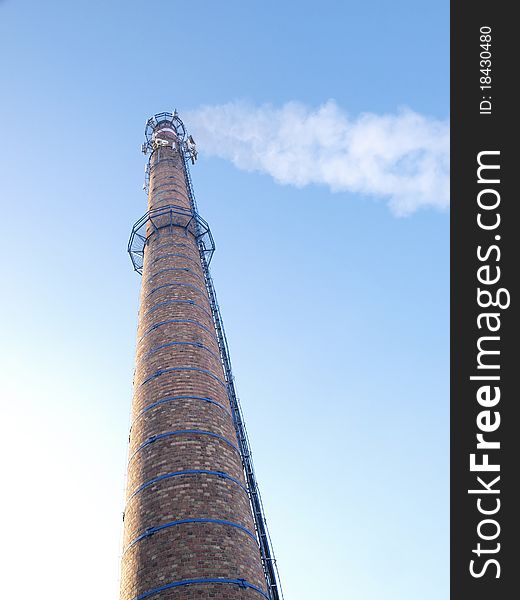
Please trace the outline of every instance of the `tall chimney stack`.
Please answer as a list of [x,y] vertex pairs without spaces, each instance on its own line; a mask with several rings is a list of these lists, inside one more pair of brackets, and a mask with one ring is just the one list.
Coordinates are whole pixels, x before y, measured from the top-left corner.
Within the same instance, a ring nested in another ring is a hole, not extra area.
[[209,269],[215,245],[207,223],[198,215],[188,165],[197,158],[196,147],[176,112],[158,114],[147,121],[143,151],[148,157],[145,186],[148,192],[148,211],[133,227],[128,249],[135,270],[142,274],[125,510],[120,600],[206,600],[281,600],[282,594],[253,468],[248,440],[235,388],[223,325]]

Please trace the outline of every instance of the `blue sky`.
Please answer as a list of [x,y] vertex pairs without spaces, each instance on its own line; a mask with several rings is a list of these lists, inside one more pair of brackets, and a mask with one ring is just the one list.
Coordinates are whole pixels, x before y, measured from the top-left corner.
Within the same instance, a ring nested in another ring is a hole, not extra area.
[[[132,223],[146,210],[142,187],[144,160],[139,150],[147,116],[177,107],[187,126],[200,129],[200,159],[192,171],[200,211],[211,225],[217,248],[212,267],[286,599],[435,600],[448,597],[448,212],[439,208],[421,208],[408,216],[397,216],[384,194],[366,194],[345,183],[335,190],[327,177],[296,185],[290,172],[283,183],[273,174],[279,163],[233,161],[234,138],[227,129],[205,130],[199,118],[204,105],[216,115],[224,104],[243,103],[254,118],[261,112],[276,120],[286,103],[298,102],[312,115],[330,99],[355,124],[361,113],[396,116],[405,106],[433,124],[448,120],[449,3],[419,1],[309,2],[127,2],[6,0],[0,3],[0,108],[4,261],[1,306],[4,321],[1,347],[4,478],[4,590],[10,595],[59,599],[117,598],[121,523],[139,283],[125,249]],[[320,156],[326,163],[329,147]]]

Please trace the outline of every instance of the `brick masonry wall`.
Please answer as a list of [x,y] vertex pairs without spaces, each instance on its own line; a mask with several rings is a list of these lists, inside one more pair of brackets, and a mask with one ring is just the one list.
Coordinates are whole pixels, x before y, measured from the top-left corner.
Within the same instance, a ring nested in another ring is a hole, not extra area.
[[[265,583],[244,476],[224,380],[224,376],[196,241],[192,233],[179,226],[167,226],[167,220],[158,219],[158,231],[149,230],[150,238],[145,250],[139,315],[129,451],[127,496],[125,512],[120,600],[132,600],[175,582],[202,579],[223,579],[244,580],[265,593]],[[151,156],[149,210],[174,205],[190,209],[182,162],[177,150],[161,146]],[[158,600],[198,599],[260,600],[264,596],[256,589],[228,583],[199,583],[164,589],[146,596]],[[161,136],[172,141],[167,132]]]

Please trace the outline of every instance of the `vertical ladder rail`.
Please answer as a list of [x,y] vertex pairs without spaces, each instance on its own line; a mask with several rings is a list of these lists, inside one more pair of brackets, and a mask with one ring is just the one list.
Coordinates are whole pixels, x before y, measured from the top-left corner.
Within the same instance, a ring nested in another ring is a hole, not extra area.
[[[199,241],[199,250],[206,287],[208,292],[215,329],[227,386],[227,390],[230,403],[242,461],[259,544],[265,579],[270,600],[284,600],[277,566],[268,529],[259,489],[254,470],[252,455],[240,403],[235,386],[227,340],[212,278],[210,272],[207,258],[202,241]],[[184,168],[188,191],[193,212],[197,214],[197,207],[186,154],[182,153]]]

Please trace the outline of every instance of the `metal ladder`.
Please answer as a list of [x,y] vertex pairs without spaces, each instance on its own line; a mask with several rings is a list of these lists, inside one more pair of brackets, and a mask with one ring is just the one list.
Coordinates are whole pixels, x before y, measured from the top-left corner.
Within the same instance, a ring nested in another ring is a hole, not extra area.
[[[230,404],[240,452],[246,479],[247,487],[260,549],[261,557],[265,579],[270,600],[283,600],[283,594],[276,562],[268,530],[261,498],[253,466],[252,455],[239,400],[236,391],[227,340],[212,278],[210,273],[208,260],[202,242],[199,242],[199,251],[205,282],[209,297],[212,315],[216,331],[221,360],[224,370]],[[197,215],[197,209],[189,167],[186,155],[183,151],[183,162],[188,192],[193,212]]]

